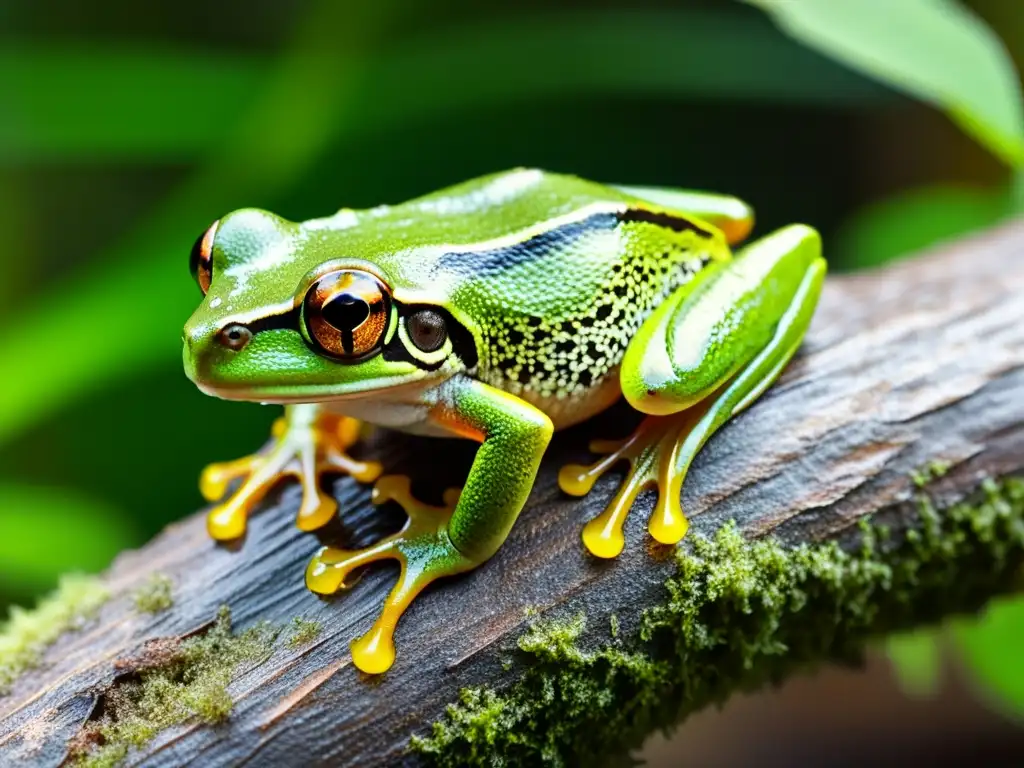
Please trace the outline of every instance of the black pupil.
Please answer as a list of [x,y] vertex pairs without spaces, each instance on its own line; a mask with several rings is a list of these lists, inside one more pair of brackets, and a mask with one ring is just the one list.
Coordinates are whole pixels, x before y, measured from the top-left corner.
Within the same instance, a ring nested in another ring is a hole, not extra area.
[[341,294],[330,301],[322,308],[322,316],[333,327],[342,331],[350,331],[355,329],[370,316],[370,306],[361,298],[348,294]]

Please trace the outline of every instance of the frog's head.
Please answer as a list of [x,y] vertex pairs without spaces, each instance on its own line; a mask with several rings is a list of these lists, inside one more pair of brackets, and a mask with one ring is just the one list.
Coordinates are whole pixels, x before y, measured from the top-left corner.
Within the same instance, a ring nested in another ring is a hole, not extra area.
[[339,253],[339,242],[315,229],[309,229],[261,210],[243,208],[214,223],[196,242],[191,255],[191,269],[205,297],[184,328],[184,359],[186,374],[205,392],[227,399],[283,403],[355,398],[406,387],[426,386],[467,368],[465,349],[456,355],[460,331],[445,308],[423,304],[405,305],[395,299],[387,274],[365,254]]

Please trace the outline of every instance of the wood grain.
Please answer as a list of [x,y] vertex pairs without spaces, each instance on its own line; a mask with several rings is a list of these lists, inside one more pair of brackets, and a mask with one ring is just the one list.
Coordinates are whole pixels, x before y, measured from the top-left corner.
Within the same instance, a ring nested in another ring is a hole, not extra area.
[[[526,622],[527,608],[546,614],[584,610],[603,626],[614,611],[627,633],[644,607],[664,599],[663,584],[673,565],[649,547],[645,521],[654,499],[642,496],[627,524],[627,547],[620,559],[602,563],[584,554],[579,528],[610,499],[621,473],[604,478],[587,499],[570,499],[556,488],[557,469],[565,462],[586,460],[589,437],[624,435],[634,419],[619,407],[595,421],[556,436],[524,513],[500,553],[476,572],[434,586],[417,601],[397,631],[398,661],[390,672],[376,680],[360,675],[349,662],[348,642],[368,628],[396,574],[389,566],[372,567],[351,591],[326,602],[303,586],[304,566],[321,541],[292,527],[299,491],[289,486],[252,520],[248,538],[237,548],[216,547],[207,537],[201,512],[173,525],[143,549],[122,554],[107,575],[115,597],[87,629],[67,635],[46,653],[44,666],[25,675],[0,702],[0,765],[22,760],[56,766],[104,691],[147,641],[185,635],[209,624],[222,604],[230,606],[237,627],[265,620],[283,624],[300,615],[323,623],[323,632],[314,644],[297,650],[281,645],[265,662],[243,673],[231,686],[236,710],[223,726],[187,724],[163,732],[142,752],[144,765],[378,765],[404,760],[410,735],[426,731],[465,685],[503,686],[521,671],[502,666]],[[707,536],[732,519],[749,538],[771,535],[788,543],[846,538],[866,514],[906,507],[914,492],[910,471],[937,457],[954,465],[936,488],[939,502],[953,502],[976,488],[981,478],[1024,473],[1024,222],[1012,224],[876,271],[828,279],[807,343],[776,387],[711,441],[695,463],[682,496],[694,530]],[[421,495],[438,497],[445,486],[461,484],[475,448],[467,443],[380,434],[365,452],[383,459],[389,471],[410,471]],[[371,507],[368,488],[342,478],[335,485],[344,519],[320,536],[325,541],[366,544],[399,525],[398,509]],[[156,617],[136,614],[127,595],[155,571],[174,579],[175,606]],[[192,482],[192,478],[162,478],[160,482]]]

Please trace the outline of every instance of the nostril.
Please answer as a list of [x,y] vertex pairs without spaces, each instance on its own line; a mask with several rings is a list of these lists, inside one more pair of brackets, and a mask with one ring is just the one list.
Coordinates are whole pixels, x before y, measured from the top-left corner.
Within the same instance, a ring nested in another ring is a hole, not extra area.
[[240,350],[246,346],[252,337],[252,332],[246,326],[239,324],[231,324],[222,329],[218,334],[217,339],[224,346],[235,351]]

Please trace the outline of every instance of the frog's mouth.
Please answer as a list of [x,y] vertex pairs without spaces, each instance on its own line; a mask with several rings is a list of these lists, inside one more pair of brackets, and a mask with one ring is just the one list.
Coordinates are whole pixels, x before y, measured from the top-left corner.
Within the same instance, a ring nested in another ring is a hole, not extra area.
[[386,400],[397,399],[407,400],[412,394],[432,389],[449,378],[451,372],[416,370],[402,375],[363,379],[335,384],[316,385],[312,384],[251,386],[242,384],[213,383],[195,375],[193,370],[187,370],[189,377],[204,394],[228,401],[239,401],[281,405],[374,399]]

